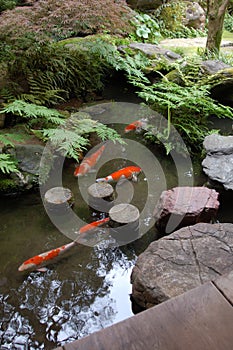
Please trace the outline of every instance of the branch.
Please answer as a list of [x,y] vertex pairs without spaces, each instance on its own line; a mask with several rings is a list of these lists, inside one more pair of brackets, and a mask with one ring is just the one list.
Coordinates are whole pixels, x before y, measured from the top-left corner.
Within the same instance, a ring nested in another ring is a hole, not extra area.
[[218,16],[220,17],[224,14],[229,3],[229,0],[225,0],[219,8],[218,12]]

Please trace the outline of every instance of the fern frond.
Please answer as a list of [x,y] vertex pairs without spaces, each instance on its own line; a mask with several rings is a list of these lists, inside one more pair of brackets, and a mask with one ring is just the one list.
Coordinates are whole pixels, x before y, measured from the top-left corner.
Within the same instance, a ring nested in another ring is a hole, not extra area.
[[47,121],[50,121],[58,125],[64,123],[64,117],[61,113],[54,109],[50,109],[46,107],[30,103],[20,100],[16,100],[6,105],[6,107],[1,110],[0,113],[11,113],[30,120],[31,119],[43,118]]
[[25,141],[26,138],[27,137],[22,135],[14,133],[10,134],[11,133],[0,133],[0,143],[1,143],[5,146],[10,146],[14,147],[14,143],[17,142],[21,142]]
[[7,173],[8,174],[12,172],[16,172],[18,171],[17,167],[17,163],[13,160],[11,159],[11,155],[7,154],[0,154],[0,171],[5,174]]

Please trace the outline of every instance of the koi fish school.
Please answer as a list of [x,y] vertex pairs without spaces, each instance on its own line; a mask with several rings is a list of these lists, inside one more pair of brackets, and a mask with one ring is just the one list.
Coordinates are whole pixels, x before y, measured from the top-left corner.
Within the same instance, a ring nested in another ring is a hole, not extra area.
[[[53,263],[55,258],[63,254],[73,247],[78,244],[78,236],[77,240],[74,241],[60,247],[51,250],[40,254],[33,257],[25,261],[18,269],[20,272],[28,270],[36,270],[44,272],[45,271],[44,266],[49,265],[47,264]],[[86,225],[80,228],[79,233],[80,234],[82,234],[102,225],[108,222],[110,218],[106,218],[102,219]]]

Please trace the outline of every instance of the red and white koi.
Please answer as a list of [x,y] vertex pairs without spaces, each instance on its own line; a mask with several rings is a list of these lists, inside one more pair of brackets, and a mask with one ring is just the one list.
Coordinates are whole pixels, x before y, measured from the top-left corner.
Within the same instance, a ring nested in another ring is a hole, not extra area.
[[[53,260],[66,252],[79,243],[78,242],[79,236],[76,240],[71,242],[67,244],[51,250],[40,254],[33,257],[27,260],[20,265],[18,269],[20,272],[28,270],[37,270],[43,272],[47,270],[43,267],[55,261]],[[105,218],[86,225],[85,225],[79,229],[79,234],[82,234],[102,225],[108,222],[110,218]]]
[[105,148],[105,145],[103,145],[94,153],[89,156],[84,158],[80,165],[77,166],[74,172],[74,176],[77,177],[82,176],[86,174],[91,171],[96,164],[100,158]]
[[102,178],[96,179],[96,182],[116,182],[120,180],[121,179],[132,179],[133,181],[137,181],[137,177],[140,173],[141,172],[141,168],[137,166],[130,166],[123,168],[111,174],[104,178]]
[[140,131],[144,128],[146,127],[146,121],[145,119],[142,119],[135,121],[125,127],[124,132],[127,133],[132,132],[130,131],[135,131],[139,132]]

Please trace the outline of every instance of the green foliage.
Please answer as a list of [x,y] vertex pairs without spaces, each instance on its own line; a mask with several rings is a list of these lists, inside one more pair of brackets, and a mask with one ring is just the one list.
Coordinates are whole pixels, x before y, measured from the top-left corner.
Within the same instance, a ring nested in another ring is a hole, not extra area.
[[177,2],[173,1],[171,2],[165,3],[158,8],[158,9],[154,11],[153,15],[157,20],[159,25],[159,29],[162,36],[166,38],[185,38],[202,37],[207,35],[207,29],[202,30],[200,29],[190,28],[185,25],[186,17],[186,10],[187,4],[183,1]]
[[47,42],[40,44],[36,44],[24,51],[8,62],[8,74],[11,81],[18,84],[18,91],[14,91],[14,95],[19,99],[21,99],[38,104],[45,104],[49,105],[57,103],[63,99],[67,99],[74,96],[80,98],[84,97],[87,93],[100,91],[103,87],[103,82],[107,74],[106,60],[103,57],[105,48],[101,49],[97,42],[99,52],[90,49],[90,46],[95,46],[95,42],[87,48],[79,46],[75,46],[68,47],[56,44],[51,44]]
[[17,2],[17,0],[0,0],[0,13],[6,10],[10,10],[14,8],[16,6]]
[[233,18],[232,14],[228,13],[226,13],[224,19],[224,29],[232,33],[233,33]]
[[5,146],[9,146],[14,147],[14,143],[17,142],[23,142],[25,140],[25,136],[21,135],[22,134],[10,133],[0,133],[0,143],[1,143]]
[[[193,84],[190,86],[181,86],[176,83],[165,80],[149,86],[136,83],[135,85],[141,88],[141,91],[137,94],[143,99],[156,111],[166,115],[166,111],[169,111],[172,124],[180,134],[191,150],[199,149],[205,136],[209,133],[208,122],[208,118],[211,114],[221,118],[227,117],[233,120],[233,110],[229,107],[224,106],[214,101],[209,95],[209,86],[206,85],[200,86]],[[156,137],[171,149],[176,147],[175,140],[170,139],[169,128],[169,122],[168,125],[161,134],[161,130]],[[148,131],[147,136],[152,134]]]
[[152,17],[147,14],[137,14],[132,22],[132,23],[135,27],[135,33],[130,35],[132,38],[137,40],[138,41],[149,42],[154,43],[158,43],[158,40],[162,38],[161,37],[159,26],[157,22]]
[[120,136],[116,131],[97,121],[92,120],[88,115],[83,117],[81,112],[76,114],[67,121],[65,125],[59,128],[53,129],[46,129],[38,130],[34,131],[35,135],[42,138],[45,141],[49,141],[54,149],[63,155],[74,159],[78,161],[81,151],[86,150],[89,145],[89,137],[91,133],[96,133],[100,137],[102,141],[108,140],[117,141],[123,143],[123,141]]
[[160,22],[160,30],[163,37],[170,38],[189,38],[202,37],[206,37],[207,35],[207,29],[203,30],[200,29],[190,28],[186,26],[181,24],[179,28],[175,31],[173,31],[169,30],[164,27],[162,22]]
[[59,125],[65,123],[64,116],[55,109],[50,109],[46,107],[30,103],[20,100],[16,100],[12,102],[6,105],[0,112],[1,113],[8,113],[19,116],[24,119],[28,120],[29,121],[29,125],[34,122],[39,123],[37,124],[41,123],[44,125],[52,124],[55,125]]
[[149,63],[144,62],[140,69],[140,59],[137,66],[133,65],[131,61],[132,57],[125,57],[122,63],[118,63],[117,68],[123,69],[127,73],[127,77],[130,83],[139,88],[138,94],[151,108],[160,113],[165,117],[167,116],[168,121],[166,125],[163,123],[158,127],[149,125],[145,134],[146,138],[154,142],[162,142],[168,154],[173,148],[180,149],[176,135],[171,133],[171,124],[176,128],[190,150],[194,152],[200,149],[205,136],[214,131],[209,129],[209,116],[214,115],[220,118],[228,118],[233,119],[233,110],[214,101],[210,96],[210,89],[220,80],[211,78],[204,74],[199,60],[195,59],[186,60],[185,65],[183,60],[176,63],[165,63],[161,69],[169,71],[174,70],[176,78],[175,81],[170,81],[159,72],[162,79],[152,85],[143,72],[146,66],[148,67]]
[[17,165],[16,161],[12,159],[10,154],[0,154],[0,171],[5,174],[7,173],[8,174],[12,172],[18,172]]
[[4,178],[0,177],[0,193],[5,193],[3,194],[10,193],[11,193],[18,190],[18,186],[14,180],[10,178]]

